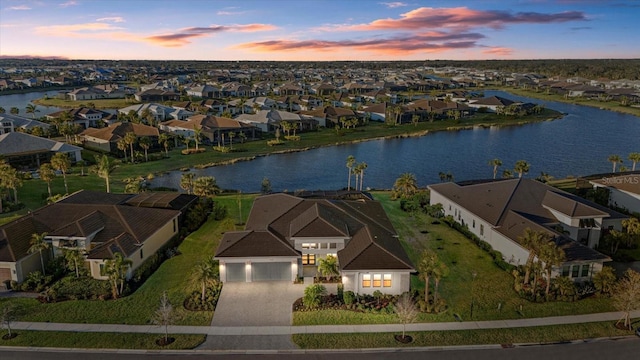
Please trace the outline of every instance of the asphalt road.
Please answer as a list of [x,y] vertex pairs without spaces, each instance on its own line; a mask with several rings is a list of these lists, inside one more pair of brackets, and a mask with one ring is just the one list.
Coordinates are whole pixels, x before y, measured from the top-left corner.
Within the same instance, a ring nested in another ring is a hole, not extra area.
[[257,351],[233,352],[172,352],[112,350],[86,351],[73,351],[42,349],[20,349],[0,348],[0,359],[5,360],[60,360],[81,359],[104,360],[165,359],[187,359],[191,360],[210,359],[243,359],[277,360],[281,359],[356,360],[384,359],[413,360],[435,359],[440,360],[541,360],[551,360],[555,359],[574,360],[597,359],[601,360],[616,359],[638,359],[640,355],[640,338],[634,337],[621,338],[623,339],[561,344],[520,346],[504,349],[493,346],[465,348],[427,349],[383,349],[376,351],[304,351],[300,350],[262,353]]

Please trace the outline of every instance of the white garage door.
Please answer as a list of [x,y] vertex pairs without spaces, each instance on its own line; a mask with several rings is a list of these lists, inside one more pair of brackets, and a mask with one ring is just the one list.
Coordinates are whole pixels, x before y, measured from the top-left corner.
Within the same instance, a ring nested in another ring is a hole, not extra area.
[[291,281],[291,262],[274,262],[272,263],[252,263],[252,277],[253,281]]
[[245,269],[245,263],[226,263],[226,281],[233,282],[246,282]]

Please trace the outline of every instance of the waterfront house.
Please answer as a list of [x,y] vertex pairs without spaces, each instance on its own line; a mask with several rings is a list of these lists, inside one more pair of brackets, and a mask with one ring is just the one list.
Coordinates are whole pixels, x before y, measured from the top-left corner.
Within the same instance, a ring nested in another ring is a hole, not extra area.
[[155,127],[142,124],[138,124],[127,122],[115,123],[107,127],[98,129],[94,128],[90,128],[83,131],[80,135],[82,142],[85,147],[100,151],[109,152],[116,154],[121,154],[117,146],[118,141],[124,138],[127,133],[131,132],[135,134],[137,138],[145,136],[150,138],[152,148],[158,147],[159,130]]
[[0,135],[0,153],[8,163],[17,169],[34,169],[39,168],[41,164],[49,162],[51,158],[54,154],[59,152],[68,154],[70,161],[73,163],[82,160],[80,147],[57,141],[20,132],[11,132]]
[[360,294],[372,294],[376,291],[389,294],[400,294],[410,289],[410,274],[415,269],[399,241],[398,235],[380,203],[362,194],[355,200],[346,200],[336,196],[299,194],[298,196],[282,193],[259,196],[254,203],[244,230],[226,232],[215,254],[220,263],[220,277],[223,282],[294,281],[299,278],[304,278],[305,283],[311,283],[314,276],[318,276],[317,266],[320,260],[330,255],[337,257],[341,279],[345,291],[353,291]]

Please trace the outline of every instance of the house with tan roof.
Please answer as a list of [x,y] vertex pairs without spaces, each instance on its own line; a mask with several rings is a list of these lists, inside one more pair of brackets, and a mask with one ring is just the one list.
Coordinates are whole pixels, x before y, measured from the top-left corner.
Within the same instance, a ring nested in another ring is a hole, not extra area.
[[113,257],[116,252],[133,262],[128,272],[128,278],[147,259],[152,256],[173,238],[178,235],[181,214],[198,198],[192,195],[176,193],[153,193],[137,195],[129,194],[112,194],[84,190],[73,194],[57,202],[38,209],[0,227],[0,283],[7,280],[22,282],[30,272],[41,270],[40,254],[28,252],[32,235],[46,233],[45,239],[51,246],[50,250],[43,253],[45,261],[54,256],[61,256],[65,250],[76,249],[81,251],[91,276],[97,279],[106,279],[104,272],[104,261]]
[[195,137],[195,129],[201,130],[201,136],[211,143],[219,142],[224,138],[229,139],[228,134],[232,132],[237,134],[244,133],[247,139],[255,139],[260,133],[260,129],[254,126],[235,119],[210,115],[197,114],[187,118],[186,121],[178,120],[167,121],[159,124],[160,129],[167,132],[189,138]]
[[159,147],[158,143],[159,131],[156,127],[146,125],[127,122],[119,122],[104,128],[88,128],[79,134],[85,147],[116,154],[120,152],[117,146],[118,141],[124,138],[128,132],[132,132],[139,138],[144,136],[151,138],[151,148]]
[[631,171],[612,174],[605,174],[595,175],[582,179],[588,181],[595,188],[608,189],[609,206],[616,208],[626,209],[627,211],[640,213],[640,171]]
[[609,257],[595,250],[602,235],[613,229],[621,230],[621,223],[627,216],[597,204],[534,180],[521,178],[514,179],[475,181],[460,183],[451,182],[429,185],[431,205],[442,204],[445,216],[452,216],[454,220],[501,253],[506,261],[514,265],[522,265],[526,263],[530,251],[521,244],[520,238],[526,229],[547,233],[565,253],[566,261],[555,271],[564,276],[569,276],[575,281],[591,280],[592,275],[601,270],[604,262],[611,261]]
[[414,266],[401,245],[397,233],[379,202],[363,195],[358,200],[347,200],[336,197],[294,195],[279,193],[257,197],[254,203],[244,230],[225,233],[214,256],[220,263],[220,278],[224,282],[293,281],[303,276],[306,282],[311,282],[313,277],[318,275],[317,267],[320,260],[330,255],[337,257],[344,289],[361,294],[371,294],[377,290],[389,294],[400,294],[410,289],[410,273],[415,271]]

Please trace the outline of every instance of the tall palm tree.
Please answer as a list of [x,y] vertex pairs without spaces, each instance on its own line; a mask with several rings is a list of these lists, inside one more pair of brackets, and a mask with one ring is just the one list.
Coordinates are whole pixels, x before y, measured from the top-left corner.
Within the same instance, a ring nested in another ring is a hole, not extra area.
[[637,162],[640,162],[640,153],[636,152],[632,152],[634,153],[630,153],[628,157],[628,160],[632,161],[632,170],[630,171],[635,171]]
[[131,162],[134,163],[134,152],[133,147],[137,140],[137,135],[133,132],[127,132],[125,135],[124,139],[126,144],[129,145],[130,149],[131,158]]
[[319,259],[318,264],[318,270],[328,281],[331,277],[339,275],[338,258],[332,255],[328,255],[324,258]]
[[106,192],[110,194],[110,183],[109,179],[110,173],[116,168],[115,163],[111,161],[107,155],[100,156],[96,155],[96,172],[100,178],[105,179],[106,185]]
[[414,174],[410,173],[403,173],[394,183],[392,196],[395,198],[407,198],[411,196],[416,192],[418,188],[417,184],[417,180]]
[[168,157],[169,137],[170,136],[166,133],[161,133],[158,138],[158,143],[164,147],[165,151],[165,156]]
[[36,105],[30,103],[26,106],[25,110],[27,114],[32,114],[32,118],[35,118],[35,114],[36,112],[40,112],[41,111],[37,109]]
[[502,162],[500,159],[496,158],[493,159],[489,161],[489,166],[493,166],[493,179],[496,179],[498,170],[498,167],[502,166]]
[[116,298],[123,293],[124,285],[126,279],[126,275],[128,270],[132,265],[132,261],[124,257],[120,252],[115,252],[113,259],[109,259],[105,260],[105,272],[109,278],[112,285],[112,294],[114,298]]
[[546,284],[545,295],[549,296],[550,289],[551,285],[551,275],[553,268],[561,265],[566,259],[564,251],[555,244],[557,243],[550,241],[542,245],[539,256],[540,260],[544,263],[544,270],[546,274]]
[[204,176],[193,179],[193,187],[192,191],[194,195],[210,198],[220,193],[220,189],[216,182],[216,179],[212,176]]
[[448,268],[442,261],[438,260],[435,267],[434,268],[432,273],[434,280],[434,305],[438,304],[437,303],[438,297],[438,292],[439,284],[442,278],[447,276],[449,274],[449,270]]
[[80,266],[84,261],[84,256],[79,249],[69,249],[64,251],[64,256],[66,261],[69,269],[74,271],[76,275],[76,278],[80,277]]
[[148,149],[150,148],[151,144],[151,139],[147,136],[142,136],[139,140],[139,146],[143,148],[145,156],[145,162],[148,162]]
[[524,160],[518,160],[515,165],[513,170],[519,174],[519,178],[522,178],[522,175],[528,173],[531,165]]
[[30,246],[27,253],[34,253],[38,252],[40,256],[41,263],[43,275],[46,275],[45,270],[44,260],[43,258],[42,251],[50,248],[50,245],[45,239],[48,233],[44,232],[40,234],[35,233],[31,235]]
[[544,245],[550,241],[550,236],[545,232],[541,232],[535,231],[530,228],[526,228],[524,231],[522,236],[518,237],[520,244],[528,250],[528,257],[525,266],[524,284],[528,284],[534,260],[540,254],[540,250]]
[[195,124],[193,130],[193,137],[195,142],[195,146],[196,152],[198,151],[199,147],[200,140],[202,135],[202,128],[197,128]]
[[233,143],[233,139],[236,135],[236,133],[234,132],[229,132],[228,137],[229,135],[229,141],[230,149],[232,149]]
[[190,280],[192,284],[196,285],[201,288],[201,300],[204,304],[207,286],[212,286],[217,284],[219,280],[219,269],[218,262],[211,257],[205,260],[200,262],[195,265],[191,273]]
[[48,193],[49,197],[53,196],[52,195],[50,183],[55,179],[56,175],[54,170],[50,163],[45,163],[41,165],[39,169],[40,179],[46,182],[47,183]]
[[429,296],[430,278],[434,275],[434,270],[438,265],[438,261],[437,254],[432,251],[428,250],[424,250],[421,255],[419,261],[417,265],[417,269],[420,275],[425,281],[425,303],[429,305]]
[[128,146],[124,138],[121,138],[121,139],[117,141],[117,148],[122,151],[123,151],[124,155],[124,161],[126,164],[127,160],[127,150]]
[[0,188],[8,188],[13,190],[13,199],[15,204],[18,204],[18,200],[17,189],[22,186],[23,182],[17,170],[3,160],[0,160]]
[[[364,173],[366,169],[368,166],[366,162],[360,162],[362,163],[358,164],[357,168],[360,180],[359,189],[361,192],[363,188],[363,183]],[[358,185],[357,183],[356,186]]]
[[348,190],[350,190],[351,184],[352,171],[356,161],[355,157],[353,155],[349,155],[347,158],[346,166],[348,169]]
[[62,172],[63,176],[65,189],[65,193],[67,194],[69,193],[67,180],[66,177],[66,173],[69,169],[71,165],[68,154],[64,153],[58,152],[51,158],[51,164],[53,168]]
[[614,173],[616,172],[617,164],[623,162],[622,158],[618,155],[617,154],[613,154],[608,157],[608,161],[612,163],[612,172]]
[[188,172],[181,176],[180,185],[180,187],[184,190],[186,190],[188,194],[191,194],[193,190],[194,185],[195,173],[189,172]]

